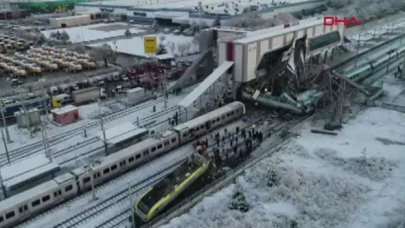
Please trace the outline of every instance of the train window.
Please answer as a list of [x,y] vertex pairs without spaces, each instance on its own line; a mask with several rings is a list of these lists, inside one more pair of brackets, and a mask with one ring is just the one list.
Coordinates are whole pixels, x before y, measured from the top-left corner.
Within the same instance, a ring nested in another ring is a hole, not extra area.
[[129,163],[133,162],[135,159],[134,157],[130,157],[128,160]]
[[42,198],[42,202],[45,202],[49,200],[51,198],[49,197],[51,196],[47,195]]
[[4,218],[3,220],[3,216],[0,216],[0,223],[3,222]]
[[19,208],[19,212],[22,213],[23,213],[23,212],[28,210],[28,206],[27,205],[23,205],[25,206]]
[[172,143],[176,142],[176,138],[172,138],[171,141]]
[[109,169],[108,167],[107,169],[105,169],[103,170],[103,174],[108,174],[110,170]]
[[141,157],[141,154],[137,154],[135,158],[138,159]]
[[235,114],[233,110],[231,113],[231,115],[234,115]]
[[83,179],[83,183],[85,183],[89,182],[91,178],[90,177],[86,177],[84,178]]
[[162,148],[162,144],[159,144],[157,147],[157,149],[161,149]]
[[32,205],[33,207],[38,206],[40,204],[40,200],[39,199],[34,201],[33,200]]
[[121,161],[120,164],[121,168],[123,166],[125,166],[126,162],[125,160],[123,161]]
[[164,142],[165,147],[166,146],[170,144],[170,141],[168,140]]
[[5,219],[8,219],[15,216],[15,212],[14,211],[10,211],[12,212],[7,213],[5,217],[7,218]]
[[184,132],[183,137],[187,137],[187,133],[185,133]]
[[117,169],[117,165],[113,165],[112,167],[111,165],[111,169],[112,171],[116,169]]
[[72,185],[70,185],[65,188],[65,192],[67,192],[73,189]]
[[62,194],[61,190],[56,191],[58,192],[54,192],[54,197],[56,197]]
[[152,152],[156,151],[156,147],[152,147],[151,149],[151,153]]

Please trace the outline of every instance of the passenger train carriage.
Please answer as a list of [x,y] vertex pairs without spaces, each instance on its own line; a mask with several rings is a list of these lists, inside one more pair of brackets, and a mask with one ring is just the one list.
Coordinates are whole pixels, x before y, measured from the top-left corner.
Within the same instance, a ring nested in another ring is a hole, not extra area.
[[94,177],[94,184],[98,185],[107,181],[148,161],[196,138],[211,131],[212,130],[238,118],[245,114],[245,107],[243,103],[237,101],[226,105],[220,108],[201,116],[179,125],[165,132],[158,138],[149,138],[131,146],[103,158],[102,161],[94,165],[91,172],[85,167],[80,167],[62,175],[50,181],[41,184],[31,189],[15,195],[0,202],[0,227],[10,227],[39,213],[86,191],[91,189],[91,181]]
[[402,59],[405,54],[405,47],[402,47],[390,54],[384,54],[370,61],[352,69],[343,72],[346,77],[354,81],[355,82],[359,82],[365,79],[374,73],[379,71],[388,67],[389,64],[398,60]]

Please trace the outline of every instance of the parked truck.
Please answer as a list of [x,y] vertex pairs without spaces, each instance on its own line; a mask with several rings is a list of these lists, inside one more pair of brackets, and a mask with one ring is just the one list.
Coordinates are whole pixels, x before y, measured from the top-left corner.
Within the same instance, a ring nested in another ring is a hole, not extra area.
[[95,101],[100,98],[102,99],[106,98],[105,90],[103,88],[95,87],[89,87],[91,88],[87,88],[75,91],[72,92],[72,97],[75,104],[80,104],[87,103],[93,101]]
[[147,93],[144,88],[138,87],[125,91],[127,92],[128,105],[135,105],[139,103],[143,102],[151,98],[152,96],[152,94],[151,93]]

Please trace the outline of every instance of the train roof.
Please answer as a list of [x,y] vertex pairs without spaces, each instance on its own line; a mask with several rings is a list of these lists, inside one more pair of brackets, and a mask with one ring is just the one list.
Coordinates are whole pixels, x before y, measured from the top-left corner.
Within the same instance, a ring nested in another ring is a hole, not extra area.
[[171,130],[167,130],[161,134],[162,138],[164,138],[172,136],[174,133],[175,135],[175,132]]
[[58,172],[60,168],[58,164],[49,160],[44,154],[38,154],[21,160],[15,163],[1,168],[1,172],[3,181],[3,185],[6,189],[10,189],[18,186],[23,185],[28,182],[32,181],[38,178],[53,174],[53,173]]
[[200,125],[206,122],[206,120],[211,119],[215,117],[221,116],[224,113],[226,113],[233,110],[238,106],[239,106],[244,104],[238,101],[234,102],[230,103],[215,110],[203,115],[186,122],[177,126],[173,127],[174,130],[179,131],[180,131],[186,128],[192,128],[196,126]]
[[102,164],[108,164],[112,161],[116,161],[121,159],[127,157],[127,155],[135,152],[141,152],[145,149],[150,147],[156,144],[161,142],[160,140],[152,138],[148,138],[138,143],[112,154],[111,155],[106,157],[107,158],[103,160]]
[[[105,130],[106,140],[108,144],[116,144],[128,139],[142,136],[148,133],[148,130],[144,128],[139,128],[132,123],[130,122],[126,122],[126,123],[118,125],[109,129]],[[103,135],[101,131],[97,136],[102,140],[103,140]]]
[[[132,154],[135,152],[142,152],[145,148],[149,148],[149,147],[158,143],[162,141],[152,138],[148,138],[138,143],[116,152],[105,157],[103,159],[97,167],[101,167],[109,165],[112,163],[125,158],[129,155],[127,154]],[[86,172],[86,168],[84,167],[80,167],[73,170],[72,173],[78,176],[81,175]]]
[[70,173],[67,173],[60,175],[55,178],[54,180],[59,184],[61,184],[71,180],[75,179],[75,176]]
[[9,210],[11,205],[18,205],[32,200],[32,199],[41,195],[45,192],[48,192],[55,188],[59,186],[57,182],[55,180],[51,180],[36,186],[36,187],[30,189],[3,200],[1,201],[0,202],[0,211]]

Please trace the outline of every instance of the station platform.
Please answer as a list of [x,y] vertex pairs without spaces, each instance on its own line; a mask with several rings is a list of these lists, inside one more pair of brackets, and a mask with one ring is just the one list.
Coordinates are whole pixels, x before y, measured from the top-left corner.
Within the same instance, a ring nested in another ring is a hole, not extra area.
[[0,170],[2,181],[2,188],[4,196],[7,197],[16,194],[36,185],[44,181],[52,179],[55,175],[60,169],[59,165],[55,162],[52,162],[46,155],[41,153],[22,159],[15,163],[10,164],[3,167]]

